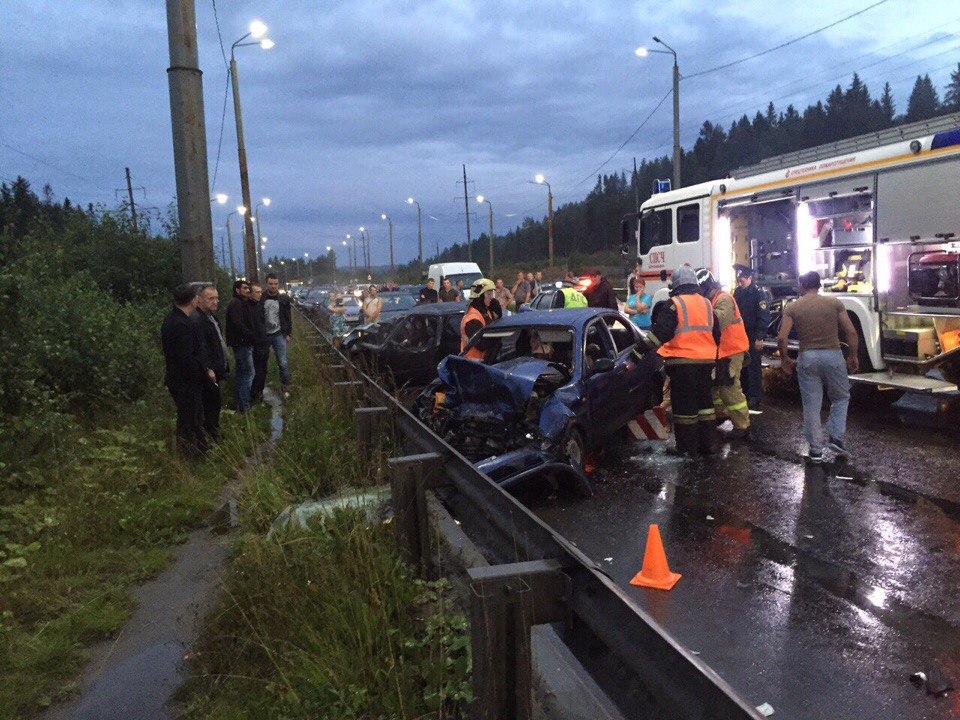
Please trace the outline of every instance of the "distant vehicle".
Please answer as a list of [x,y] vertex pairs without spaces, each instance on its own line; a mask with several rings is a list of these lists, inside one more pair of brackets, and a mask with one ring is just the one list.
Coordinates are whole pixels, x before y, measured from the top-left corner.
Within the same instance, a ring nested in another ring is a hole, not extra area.
[[404,315],[414,308],[416,304],[416,298],[411,294],[399,291],[380,292],[378,296],[382,301],[382,309],[378,321],[383,321],[389,318],[399,317]]
[[476,263],[468,262],[448,262],[429,265],[428,277],[434,280],[436,289],[440,288],[443,279],[450,279],[452,286],[456,287],[458,280],[462,280],[464,289],[467,290],[476,281],[484,276]]
[[[544,310],[563,309],[565,306],[565,299],[563,293],[560,291],[563,286],[559,287],[555,284],[551,285],[544,284],[540,292],[528,303],[522,304],[517,312],[524,312],[532,310]],[[582,292],[582,287],[578,285],[574,288]]]
[[573,475],[582,491],[589,493],[589,485],[584,474],[587,452],[599,449],[604,441],[658,401],[662,383],[662,360],[654,350],[654,344],[622,314],[602,307],[524,313],[502,318],[483,328],[466,347],[484,351],[483,362],[453,355],[439,364],[437,381],[428,386],[417,400],[416,409],[421,419],[493,479],[508,488],[521,484],[539,472]]
[[360,302],[355,296],[345,295],[343,298],[343,305],[345,309],[344,318],[344,322],[349,325],[360,323],[362,314]]
[[466,304],[456,303],[437,303],[417,306],[408,312],[406,316],[394,322],[386,335],[377,335],[362,339],[351,347],[353,357],[364,363],[368,368],[384,377],[395,386],[410,385],[425,385],[436,378],[437,365],[443,358],[460,352],[460,322],[466,310]]
[[302,309],[309,314],[313,314],[318,310],[326,307],[330,293],[326,289],[319,287],[312,287],[305,293],[300,294],[295,300]]

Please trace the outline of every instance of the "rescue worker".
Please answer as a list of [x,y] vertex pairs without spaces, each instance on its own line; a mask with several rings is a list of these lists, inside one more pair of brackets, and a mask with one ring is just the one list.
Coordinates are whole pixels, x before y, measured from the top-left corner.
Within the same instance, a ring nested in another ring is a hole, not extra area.
[[721,337],[717,357],[716,371],[712,393],[713,401],[718,417],[729,417],[734,427],[730,439],[744,439],[748,437],[750,424],[748,405],[740,384],[740,375],[750,346],[743,320],[736,302],[731,294],[724,290],[708,269],[698,268],[696,274],[701,293],[711,302],[719,324]]
[[585,295],[572,286],[565,283],[560,292],[563,296],[564,301],[563,308],[584,308],[588,307],[588,301]]
[[720,328],[711,303],[700,294],[696,275],[692,268],[684,266],[673,271],[670,300],[660,302],[654,307],[651,331],[661,344],[657,351],[664,359],[671,390],[672,413],[677,453],[687,455],[712,454],[716,416],[711,395],[712,377],[720,341]]
[[738,285],[733,294],[737,305],[740,310],[750,345],[748,362],[741,372],[741,386],[747,398],[749,410],[759,411],[762,400],[762,353],[764,339],[767,335],[770,319],[769,304],[771,300],[770,293],[764,288],[757,286],[754,282],[754,273],[751,267],[738,264],[734,266]]
[[[461,354],[465,350],[467,345],[474,335],[494,319],[490,306],[494,299],[495,284],[487,278],[481,278],[473,283],[469,291],[470,302],[461,322]],[[477,347],[473,347],[464,356],[470,359],[483,360],[484,352]]]

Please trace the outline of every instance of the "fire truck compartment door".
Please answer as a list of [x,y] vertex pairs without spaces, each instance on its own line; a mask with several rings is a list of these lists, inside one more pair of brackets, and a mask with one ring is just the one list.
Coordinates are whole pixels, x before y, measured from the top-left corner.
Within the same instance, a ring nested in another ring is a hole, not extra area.
[[960,157],[954,157],[947,160],[880,172],[878,177],[877,220],[877,239],[882,240],[908,240],[912,238],[930,239],[944,233],[954,233],[954,239],[960,239],[960,204],[957,199],[960,195]]
[[916,392],[936,394],[957,392],[958,388],[956,384],[941,379],[904,373],[889,373],[885,371],[862,373],[850,375],[850,380],[857,383],[901,389]]

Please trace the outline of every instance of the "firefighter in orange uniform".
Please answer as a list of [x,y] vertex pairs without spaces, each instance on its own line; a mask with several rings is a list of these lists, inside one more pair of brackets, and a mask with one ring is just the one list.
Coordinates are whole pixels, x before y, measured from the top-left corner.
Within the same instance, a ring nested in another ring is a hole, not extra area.
[[713,450],[716,417],[711,394],[713,373],[720,341],[720,330],[712,305],[700,292],[695,271],[686,265],[672,272],[670,300],[660,302],[654,307],[651,332],[661,343],[657,353],[664,357],[671,390],[672,412],[677,454],[688,455],[710,454]]
[[750,423],[748,403],[741,386],[741,373],[750,345],[745,326],[736,302],[731,294],[725,291],[709,270],[700,267],[696,272],[701,293],[711,302],[720,327],[721,334],[713,390],[713,401],[718,417],[729,417],[734,427],[730,439],[748,439]]
[[[473,283],[469,290],[470,302],[466,312],[461,321],[461,354],[465,350],[467,345],[474,335],[495,318],[490,308],[494,298],[495,285],[490,279],[482,278]],[[483,351],[477,347],[473,347],[464,355],[469,359],[482,360],[484,356]]]

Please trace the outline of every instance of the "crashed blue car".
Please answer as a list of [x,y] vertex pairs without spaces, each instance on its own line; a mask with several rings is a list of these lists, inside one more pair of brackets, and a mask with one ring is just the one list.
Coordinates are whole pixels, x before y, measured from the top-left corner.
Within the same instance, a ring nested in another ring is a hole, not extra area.
[[605,439],[620,431],[631,419],[658,402],[662,386],[662,361],[644,335],[620,313],[606,308],[543,311],[518,314],[494,321],[474,337],[468,347],[476,347],[484,353],[483,362],[452,355],[440,362],[437,380],[423,391],[416,404],[420,418],[457,450],[505,488],[515,488],[533,477],[548,477],[554,486],[566,481],[588,495],[591,488],[584,472],[587,453],[600,449]]

